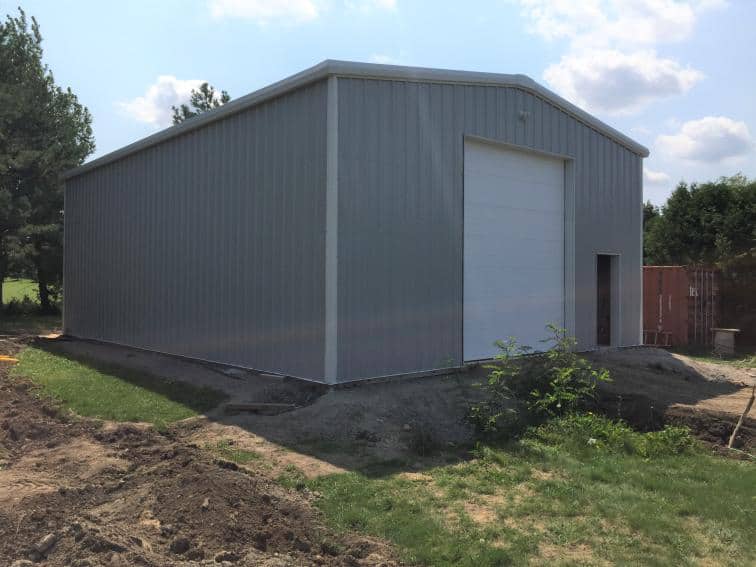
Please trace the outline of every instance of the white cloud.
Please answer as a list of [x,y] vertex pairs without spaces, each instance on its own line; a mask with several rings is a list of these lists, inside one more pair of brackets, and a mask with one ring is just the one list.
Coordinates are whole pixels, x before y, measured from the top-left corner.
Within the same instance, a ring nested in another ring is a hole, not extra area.
[[209,6],[212,16],[216,18],[233,18],[254,20],[259,23],[264,24],[274,21],[280,21],[298,23],[315,19],[319,16],[322,8],[321,3],[315,0],[209,0]]
[[549,85],[569,99],[598,111],[625,113],[637,111],[656,99],[685,93],[702,78],[702,73],[673,59],[658,56],[654,48],[659,44],[684,41],[693,34],[697,21],[705,10],[724,4],[723,0],[519,0],[523,14],[530,23],[530,31],[548,40],[567,40],[567,52],[558,63],[550,65],[544,73],[544,78]]
[[549,85],[575,103],[592,110],[618,114],[634,112],[642,108],[652,101],[657,99],[685,93],[703,77],[702,73],[689,67],[683,67],[674,60],[661,58],[652,51],[643,51],[627,54],[614,50],[592,50],[565,55],[558,63],[550,65],[544,72],[544,78]]
[[715,163],[745,155],[753,148],[754,143],[748,128],[744,122],[736,121],[724,116],[708,116],[697,120],[688,121],[684,123],[676,134],[666,135],[661,135],[656,138],[656,146],[662,153],[677,158],[693,162]]
[[653,170],[644,165],[644,169],[643,171],[645,184],[658,186],[661,185],[666,185],[670,182],[671,178],[667,173]]
[[158,127],[166,127],[172,124],[172,106],[178,106],[189,101],[191,90],[199,87],[204,81],[199,79],[193,80],[181,80],[171,75],[162,75],[157,78],[156,82],[148,87],[144,96],[140,96],[128,101],[116,103],[119,108],[137,120]]
[[531,31],[549,40],[567,38],[576,45],[591,48],[622,45],[637,46],[680,41],[690,36],[701,13],[711,8],[725,3],[721,0],[695,0],[689,1],[665,0],[520,0],[523,14],[531,23]]

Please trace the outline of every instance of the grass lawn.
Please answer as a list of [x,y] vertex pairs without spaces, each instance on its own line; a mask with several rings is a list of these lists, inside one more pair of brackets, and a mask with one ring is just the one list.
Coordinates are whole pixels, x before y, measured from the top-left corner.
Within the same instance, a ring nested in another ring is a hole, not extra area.
[[650,457],[620,450],[610,451],[568,432],[558,425],[548,435],[533,434],[506,447],[481,446],[470,461],[446,465],[412,473],[377,474],[378,470],[338,474],[306,482],[308,487],[323,494],[318,503],[329,522],[338,529],[365,532],[395,542],[408,562],[439,566],[466,565],[475,566],[535,563],[586,565],[611,563],[652,565],[753,564],[756,559],[756,464],[712,456],[697,447],[683,453]]
[[6,279],[3,283],[2,295],[3,301],[6,304],[13,300],[22,301],[25,296],[32,300],[34,302],[38,302],[38,290],[37,285],[33,280],[27,279]]
[[[43,315],[36,313],[0,313],[0,334],[16,335],[21,334],[41,334],[60,329],[61,325],[61,315]],[[38,305],[37,285],[33,280],[25,279],[6,279],[3,283],[3,298],[4,306],[14,300],[21,302],[26,295],[33,303]]]
[[211,409],[225,399],[223,393],[207,388],[197,388],[189,385],[114,367],[103,371],[79,362],[35,348],[27,348],[18,355],[19,363],[14,367],[13,375],[26,377],[39,385],[44,393],[51,396],[79,415],[119,421],[150,422],[161,428],[168,423],[183,419]]

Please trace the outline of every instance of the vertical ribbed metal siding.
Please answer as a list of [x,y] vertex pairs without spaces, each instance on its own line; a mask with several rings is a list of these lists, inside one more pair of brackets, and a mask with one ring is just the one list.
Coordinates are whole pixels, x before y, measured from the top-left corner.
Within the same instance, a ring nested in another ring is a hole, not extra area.
[[[621,344],[637,344],[639,335],[640,289],[640,254],[641,158],[538,97],[515,88],[339,78],[339,223],[338,312],[339,378],[350,379],[424,370],[462,363],[463,135],[471,135],[575,157],[575,210],[576,334],[581,346],[588,348],[595,344],[595,252],[621,252],[622,312]],[[531,113],[527,121],[517,119],[521,109]]]
[[323,378],[324,336],[324,275],[326,88],[322,81],[69,180],[66,187],[65,278],[65,331],[71,335],[108,341],[170,353],[313,378]]

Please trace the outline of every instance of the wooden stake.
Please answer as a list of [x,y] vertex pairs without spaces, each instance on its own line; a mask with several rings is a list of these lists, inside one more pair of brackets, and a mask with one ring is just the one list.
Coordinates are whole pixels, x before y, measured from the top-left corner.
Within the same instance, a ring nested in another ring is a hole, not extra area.
[[746,417],[754,403],[754,400],[756,400],[756,384],[752,389],[752,393],[744,411],[740,417],[737,423],[729,440],[728,447],[730,450],[733,446],[736,436]]

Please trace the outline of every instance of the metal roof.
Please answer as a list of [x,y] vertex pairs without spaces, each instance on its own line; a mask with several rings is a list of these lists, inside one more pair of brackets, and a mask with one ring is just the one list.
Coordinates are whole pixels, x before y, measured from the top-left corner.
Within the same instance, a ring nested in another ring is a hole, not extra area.
[[218,108],[174,126],[167,128],[64,173],[63,179],[69,179],[147,148],[227,117],[296,89],[331,76],[372,79],[513,87],[533,93],[558,107],[573,117],[642,157],[649,156],[649,150],[645,147],[541,85],[526,75],[462,71],[330,60],[326,60],[314,66],[242,97],[233,100]]

